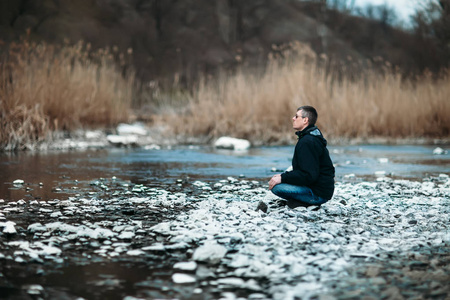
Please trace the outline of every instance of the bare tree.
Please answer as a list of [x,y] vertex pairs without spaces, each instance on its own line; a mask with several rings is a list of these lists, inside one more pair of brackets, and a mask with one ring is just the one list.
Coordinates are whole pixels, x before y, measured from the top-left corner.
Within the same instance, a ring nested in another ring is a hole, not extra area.
[[415,33],[420,38],[428,38],[434,40],[442,52],[445,65],[448,66],[450,61],[450,0],[441,0],[437,1],[428,1],[425,6],[414,15],[412,19]]

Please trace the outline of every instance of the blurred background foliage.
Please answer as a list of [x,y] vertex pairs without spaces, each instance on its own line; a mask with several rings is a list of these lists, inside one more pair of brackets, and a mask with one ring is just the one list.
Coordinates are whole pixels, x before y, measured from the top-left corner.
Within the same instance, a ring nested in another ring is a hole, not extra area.
[[61,43],[67,41],[74,44],[81,40],[92,45],[93,49],[115,47],[121,52],[134,51],[130,63],[136,70],[137,77],[147,83],[154,80],[171,83],[175,79],[188,86],[202,74],[211,74],[220,69],[231,69],[243,66],[253,67],[265,65],[269,53],[276,52],[272,47],[296,41],[307,44],[318,54],[325,54],[330,61],[348,62],[349,57],[352,61],[367,60],[376,63],[384,60],[398,67],[407,77],[421,74],[426,70],[437,72],[448,66],[450,55],[450,12],[448,0],[424,2],[406,29],[402,29],[395,11],[387,6],[368,6],[363,9],[356,9],[349,0],[322,0],[310,1],[288,0],[259,0],[249,1],[227,0],[116,0],[110,1],[102,0],[67,1],[63,0],[2,0],[0,4],[0,36],[4,43],[16,40],[29,28],[31,40]]
[[[326,118],[319,119],[332,136],[355,137],[381,136],[398,137],[448,137],[450,130],[449,82],[448,69],[450,58],[450,0],[424,1],[408,23],[399,19],[395,11],[387,5],[356,8],[353,0],[254,0],[250,1],[228,0],[92,0],[76,1],[54,0],[1,0],[0,8],[0,148],[7,149],[31,148],[34,143],[45,140],[52,131],[101,126],[111,126],[119,122],[139,120],[168,127],[170,133],[182,136],[204,136],[206,141],[225,133],[250,139],[255,143],[286,143],[292,136],[286,120],[296,106],[307,103],[327,111]],[[273,114],[263,125],[253,117],[269,111]],[[427,118],[426,127],[416,121],[422,116]],[[409,114],[399,117],[399,113],[409,110]]]

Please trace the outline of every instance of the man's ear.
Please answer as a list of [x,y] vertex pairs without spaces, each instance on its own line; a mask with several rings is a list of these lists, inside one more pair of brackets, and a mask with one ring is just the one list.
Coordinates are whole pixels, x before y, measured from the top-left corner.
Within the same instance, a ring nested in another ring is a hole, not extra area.
[[307,117],[305,117],[302,119],[306,121],[303,121],[307,124],[309,124],[309,118]]

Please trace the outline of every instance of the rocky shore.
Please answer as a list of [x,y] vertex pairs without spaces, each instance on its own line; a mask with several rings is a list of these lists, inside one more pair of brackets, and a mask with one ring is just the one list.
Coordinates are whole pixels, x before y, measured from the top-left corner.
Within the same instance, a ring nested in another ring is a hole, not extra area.
[[[110,129],[88,130],[79,130],[71,132],[53,132],[49,138],[45,141],[35,145],[28,145],[26,149],[40,152],[47,151],[62,151],[75,150],[98,149],[116,147],[139,147],[147,149],[160,149],[163,147],[170,147],[182,144],[189,144],[204,145],[210,143],[210,138],[206,137],[197,137],[175,136],[168,133],[166,128],[159,126],[148,126],[143,123],[137,122],[132,124],[120,124],[115,128]],[[450,139],[446,138],[388,138],[382,137],[360,138],[336,138],[328,138],[329,144],[336,145],[355,145],[362,144],[385,145],[450,145]],[[214,147],[226,149],[244,150],[254,146],[263,146],[263,141],[254,141],[252,142],[232,137],[220,137],[213,141]],[[447,151],[438,147],[438,148],[445,152],[437,154],[447,153]]]
[[[8,300],[22,297],[80,299],[146,299],[163,298],[198,299],[450,299],[450,232],[449,228],[450,198],[450,180],[448,175],[442,174],[419,182],[382,177],[373,182],[352,180],[337,183],[335,197],[319,208],[289,208],[280,204],[277,198],[267,191],[266,183],[228,177],[216,182],[195,181],[191,182],[178,181],[171,188],[161,189],[130,183],[117,178],[101,179],[91,182],[68,198],[43,201],[25,199],[15,202],[0,201],[0,266],[0,288]],[[51,277],[71,278],[60,269],[81,266],[88,267],[96,265],[114,264],[116,269],[137,270],[128,277],[126,272],[86,281],[84,277],[76,278],[79,282],[51,285]],[[261,200],[268,205],[267,213],[255,209]],[[26,182],[15,181],[16,188],[26,188]]]

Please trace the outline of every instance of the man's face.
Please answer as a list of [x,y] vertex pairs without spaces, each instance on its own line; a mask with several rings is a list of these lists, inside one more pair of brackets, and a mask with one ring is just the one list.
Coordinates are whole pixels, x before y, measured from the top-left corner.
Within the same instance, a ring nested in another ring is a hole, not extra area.
[[295,129],[297,131],[301,131],[308,126],[308,118],[306,117],[302,117],[302,110],[298,110],[296,114],[292,119],[293,123],[293,129]]

